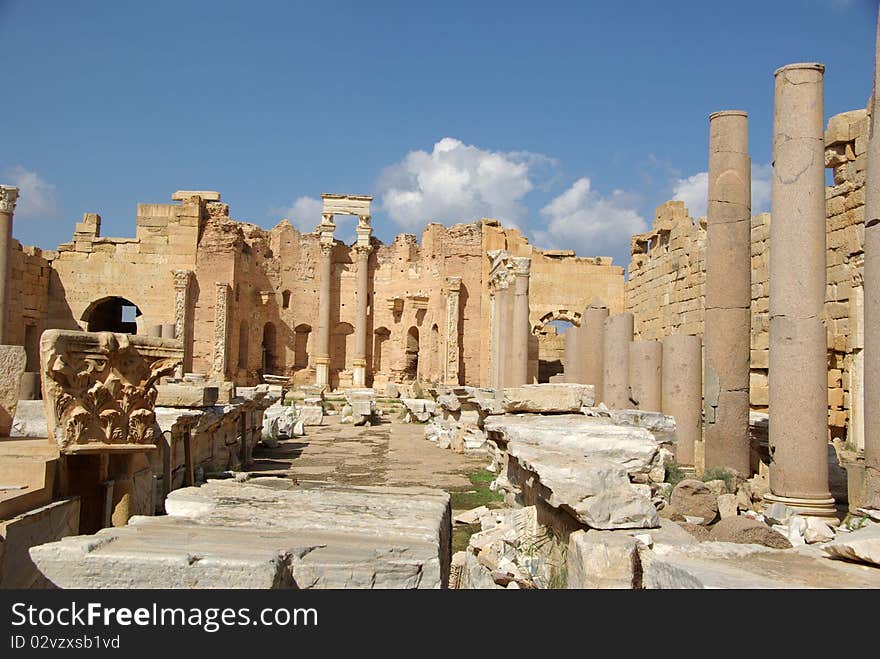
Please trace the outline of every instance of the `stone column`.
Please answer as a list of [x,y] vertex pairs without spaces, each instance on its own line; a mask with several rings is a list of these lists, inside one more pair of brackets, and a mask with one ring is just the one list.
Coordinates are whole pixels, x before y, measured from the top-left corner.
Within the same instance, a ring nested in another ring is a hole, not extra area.
[[662,404],[662,346],[659,341],[645,340],[641,340],[630,343],[628,368],[630,408],[650,411],[660,411]]
[[370,237],[372,230],[369,226],[369,217],[365,220],[362,220],[357,229],[357,243],[355,247],[357,255],[357,287],[356,298],[357,302],[354,340],[353,369],[353,386],[361,388],[366,386],[366,366],[368,315],[368,306],[367,302],[369,286],[368,272],[369,268],[369,256],[372,248],[370,244]]
[[604,327],[603,383],[602,402],[611,409],[627,409],[631,407],[629,400],[629,382],[628,378],[629,350],[633,335],[633,313],[622,313],[610,316],[606,319]]
[[704,339],[706,348],[704,381],[705,419],[705,468],[722,467],[736,470],[746,478],[750,475],[749,412],[751,268],[750,239],[750,158],[748,154],[748,120],[745,111],[724,111],[710,114],[708,203],[707,214],[706,283]]
[[675,418],[677,439],[676,450],[676,460],[679,465],[686,467],[695,467],[694,453],[695,443],[701,440],[702,410],[702,339],[698,336],[680,334],[662,337],[662,391],[661,412]]
[[782,502],[804,514],[834,516],[834,501],[829,492],[828,475],[827,342],[823,319],[826,279],[826,221],[824,151],[823,64],[790,64],[775,71],[775,92],[772,195],[771,200],[769,334],[770,493],[765,500]]
[[174,332],[177,339],[183,342],[184,356],[179,371],[179,376],[191,369],[192,359],[192,347],[187,331],[189,316],[190,295],[189,295],[192,270],[176,269],[172,271],[175,293],[175,311]]
[[880,408],[880,137],[876,134],[880,127],[880,100],[876,97],[880,91],[880,24],[878,23],[877,40],[875,50],[874,91],[871,99],[868,149],[867,153],[865,195],[864,300],[864,341],[863,358],[864,416],[864,452],[866,468],[866,503],[870,504],[872,496],[880,494],[880,420],[877,413]]
[[321,224],[318,229],[320,244],[320,253],[319,276],[320,281],[318,314],[315,347],[316,386],[329,386],[330,340],[331,296],[332,261],[332,253],[335,240],[334,235],[335,226],[332,215],[323,215]]
[[514,282],[511,336],[511,350],[510,377],[511,386],[519,386],[528,383],[528,351],[530,331],[529,310],[529,284],[531,259],[526,257],[512,257]]
[[227,366],[229,317],[228,316],[230,286],[225,282],[215,282],[215,338],[212,367],[212,373],[215,378],[221,381],[226,380]]
[[576,372],[575,357],[576,344],[579,337],[575,336],[579,328],[573,325],[565,332],[564,341],[564,366],[563,373],[565,382],[570,383],[578,383]]
[[589,307],[584,310],[582,317],[579,342],[580,360],[579,373],[582,383],[594,385],[596,401],[600,401],[602,397],[604,361],[604,339],[605,323],[609,316],[609,309],[602,307]]
[[0,185],[0,346],[8,343],[7,339],[8,285],[11,273],[10,252],[12,240],[13,215],[19,192],[18,188],[4,185]]
[[443,382],[450,385],[459,385],[460,340],[459,335],[461,277],[447,277],[446,322],[445,353],[446,357],[444,365]]

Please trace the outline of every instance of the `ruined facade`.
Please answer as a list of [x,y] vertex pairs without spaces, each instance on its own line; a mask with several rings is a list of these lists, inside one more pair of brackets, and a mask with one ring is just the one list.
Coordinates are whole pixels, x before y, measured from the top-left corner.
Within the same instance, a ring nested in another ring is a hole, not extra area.
[[[845,439],[854,448],[863,448],[863,412],[854,401],[860,400],[863,383],[862,360],[863,335],[864,191],[867,142],[867,114],[864,109],[832,116],[825,134],[825,165],[833,171],[834,185],[826,187],[827,224],[825,320],[827,329],[828,379],[828,418],[831,437]],[[658,207],[652,231],[632,237],[632,257],[627,285],[626,309],[634,314],[636,339],[657,339],[676,333],[702,335],[705,309],[705,270],[706,226],[705,217],[696,221],[689,217],[683,202],[671,201]],[[760,213],[751,218],[751,351],[750,402],[752,410],[767,411],[768,403],[770,213]]]
[[[313,384],[316,379],[316,343],[321,285],[321,232],[302,233],[285,220],[269,231],[232,218],[217,192],[179,191],[171,204],[138,204],[135,238],[102,237],[100,215],[88,212],[76,226],[72,240],[52,251],[14,245],[12,252],[12,288],[8,321],[10,342],[31,346],[36,361],[39,333],[48,328],[120,331],[184,340],[184,371],[210,374],[213,380],[229,379],[241,385],[256,383],[263,374],[289,375],[295,384]],[[389,245],[368,237],[371,250],[359,261],[357,246],[330,239],[329,384],[333,389],[353,385],[358,319],[358,270],[366,262],[366,385],[374,386],[397,380],[483,385],[490,381],[490,252],[503,250],[512,258],[531,258],[529,309],[529,380],[545,379],[560,369],[560,347],[552,321],[580,322],[580,310],[597,299],[616,313],[624,308],[624,271],[607,257],[580,258],[570,251],[545,251],[532,246],[518,230],[504,228],[497,220],[486,219],[450,227],[429,223],[420,237],[401,233]]]

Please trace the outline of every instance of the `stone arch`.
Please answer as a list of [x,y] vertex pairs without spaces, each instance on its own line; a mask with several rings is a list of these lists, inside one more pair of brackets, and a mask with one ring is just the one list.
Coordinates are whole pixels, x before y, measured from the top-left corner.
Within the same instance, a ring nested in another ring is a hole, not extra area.
[[389,369],[387,350],[385,345],[391,335],[390,330],[385,326],[377,328],[374,332],[373,351],[373,373],[387,373]]
[[131,301],[120,296],[105,296],[90,303],[83,312],[81,319],[86,325],[85,329],[92,332],[107,331],[131,334],[137,334],[137,325],[136,318],[142,315],[140,309]]
[[537,365],[536,376],[539,383],[549,382],[551,377],[564,372],[565,350],[565,334],[574,328],[581,327],[582,313],[562,308],[545,313],[532,328],[533,339],[530,346],[530,362]]
[[297,325],[294,329],[294,369],[300,369],[307,368],[310,360],[309,347],[309,338],[313,328],[309,325],[304,323]]
[[246,320],[242,320],[239,327],[238,352],[237,366],[241,369],[247,369],[249,360],[249,325]]
[[262,373],[276,373],[279,368],[278,360],[277,341],[277,334],[275,326],[273,322],[267,322],[263,328],[261,344],[261,367]]
[[418,372],[419,362],[419,329],[415,326],[411,326],[408,331],[405,338],[405,349],[404,354],[405,358],[403,375],[406,380],[414,380],[418,379],[419,371]]

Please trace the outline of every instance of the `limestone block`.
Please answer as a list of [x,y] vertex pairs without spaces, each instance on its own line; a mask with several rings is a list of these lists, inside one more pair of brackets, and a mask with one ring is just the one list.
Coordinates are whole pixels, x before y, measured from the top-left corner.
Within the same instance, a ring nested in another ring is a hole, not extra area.
[[823,547],[823,551],[833,558],[855,561],[872,565],[880,566],[880,524],[872,524],[861,529],[847,533],[842,533],[832,542]]
[[21,382],[26,366],[26,354],[24,346],[6,345],[0,345],[0,437],[9,436],[18,403]]
[[708,525],[714,521],[718,513],[717,496],[704,482],[693,479],[685,479],[678,483],[674,488],[670,497],[670,504],[683,515],[701,519],[700,524]]
[[633,485],[627,484],[616,488],[607,489],[595,496],[587,498],[580,502],[575,509],[577,519],[595,529],[657,528],[660,523],[658,513],[652,502]]
[[304,426],[320,426],[323,422],[323,408],[319,405],[304,405],[299,408],[300,414],[300,419]]
[[737,494],[722,494],[717,497],[717,504],[719,515],[722,520],[735,517],[738,515],[738,509]]
[[448,493],[426,488],[403,488],[301,485],[293,489],[288,479],[264,479],[273,481],[275,486],[227,481],[211,481],[199,488],[185,488],[172,492],[166,501],[166,517],[134,517],[127,527],[105,529],[93,536],[77,536],[31,549],[31,556],[42,573],[59,588],[446,588],[450,561],[449,542],[451,530]]
[[19,400],[17,406],[10,433],[10,437],[31,437],[44,438],[48,437],[44,405],[42,400]]
[[80,503],[79,498],[70,498],[52,502],[8,520],[0,521],[0,588],[42,588],[48,585],[46,580],[31,560],[28,550],[33,546],[56,541],[76,533],[79,527]]
[[579,412],[583,406],[591,406],[595,403],[594,385],[589,385],[565,383],[555,384],[534,384],[505,388],[503,403],[505,412],[510,413],[524,412],[535,413],[570,413]]
[[567,575],[567,589],[632,589],[640,586],[640,573],[638,553],[638,541],[630,535],[615,532],[591,530],[587,532],[580,530],[570,534],[566,557]]
[[715,541],[759,545],[780,549],[786,549],[792,546],[788,539],[762,522],[743,516],[724,518],[712,527],[710,538]]
[[294,426],[299,420],[299,410],[292,405],[282,405],[279,400],[266,409],[263,414],[262,430],[261,434],[262,440],[276,440],[280,438],[289,437],[294,435]]
[[214,386],[181,383],[179,384],[160,384],[156,386],[157,394],[155,406],[166,407],[207,407],[217,404],[219,392],[218,387]]

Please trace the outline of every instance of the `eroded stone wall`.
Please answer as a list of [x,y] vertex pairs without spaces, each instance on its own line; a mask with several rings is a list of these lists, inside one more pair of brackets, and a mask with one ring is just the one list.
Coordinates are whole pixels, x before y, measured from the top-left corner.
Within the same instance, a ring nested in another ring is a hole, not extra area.
[[39,338],[47,326],[48,293],[51,268],[49,259],[55,254],[35,247],[22,247],[17,241],[13,241],[11,251],[10,286],[9,291],[8,314],[6,321],[6,336],[9,343],[24,346],[27,354],[26,370],[31,371],[39,371]]

